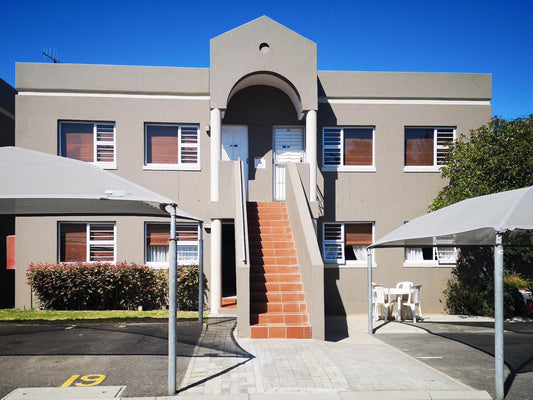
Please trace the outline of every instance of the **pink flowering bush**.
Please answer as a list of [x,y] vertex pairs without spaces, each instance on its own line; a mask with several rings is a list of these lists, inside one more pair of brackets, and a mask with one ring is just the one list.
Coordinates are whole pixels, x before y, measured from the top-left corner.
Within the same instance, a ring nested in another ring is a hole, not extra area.
[[[156,269],[145,266],[125,262],[116,264],[104,263],[76,263],[62,264],[32,263],[28,268],[27,277],[32,290],[37,296],[41,306],[46,309],[67,310],[86,310],[135,309],[140,305],[146,310],[164,308],[168,303],[168,270]],[[178,303],[181,309],[191,309],[198,304],[198,267],[178,267]]]

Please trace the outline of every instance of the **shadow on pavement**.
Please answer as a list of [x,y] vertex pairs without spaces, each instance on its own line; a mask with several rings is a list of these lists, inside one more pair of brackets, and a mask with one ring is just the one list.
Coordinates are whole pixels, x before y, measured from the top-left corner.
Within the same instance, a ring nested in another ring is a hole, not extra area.
[[[10,325],[0,326],[0,356],[59,356],[114,355],[120,356],[133,355],[164,356],[168,354],[168,323],[140,323],[88,324],[82,323],[78,325]],[[190,357],[202,332],[202,325],[192,322],[179,322],[177,329],[178,344],[177,348],[178,356]]]
[[208,318],[204,331],[198,342],[193,358],[190,362],[195,362],[199,359],[204,358],[214,358],[221,359],[235,358],[235,363],[218,372],[205,377],[197,381],[191,382],[185,382],[186,386],[181,387],[178,391],[178,393],[184,392],[230,372],[235,369],[247,363],[256,357],[242,348],[236,341],[233,333],[236,326],[236,318],[231,317],[225,318]]
[[336,342],[340,341],[349,337],[349,334],[347,318],[346,316],[329,316],[325,318],[325,341]]
[[[421,329],[432,335],[456,342],[462,344],[487,355],[494,359],[494,323],[489,321],[487,322],[463,321],[448,321],[442,322],[423,322],[415,324],[404,321],[403,325],[409,325],[416,328]],[[504,363],[509,370],[509,374],[505,381],[504,387],[505,395],[509,394],[512,386],[518,375],[533,372],[533,361],[531,339],[530,335],[533,335],[533,324],[529,322],[519,323],[513,322],[509,322],[504,324]],[[376,329],[386,326],[388,322]]]

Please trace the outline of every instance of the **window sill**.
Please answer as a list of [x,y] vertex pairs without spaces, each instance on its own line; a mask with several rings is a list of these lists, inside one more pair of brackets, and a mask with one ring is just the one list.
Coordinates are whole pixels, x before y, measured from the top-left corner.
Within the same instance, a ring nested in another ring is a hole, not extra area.
[[426,172],[435,173],[440,173],[441,171],[441,166],[404,166],[403,172],[412,173],[418,173],[422,172],[422,173]]
[[[366,261],[362,262],[348,262],[344,264],[339,264],[328,262],[324,262],[324,268],[329,269],[334,269],[332,268],[339,269],[365,269],[369,266],[368,265]],[[378,264],[374,263],[372,265],[373,268],[376,268]]]
[[364,172],[371,173],[376,172],[376,167],[374,166],[340,166],[338,167],[322,167],[322,171],[325,172]]
[[427,260],[429,261],[406,261],[403,263],[403,267],[406,268],[454,268],[456,267],[456,263],[439,263],[438,261],[430,260],[432,261]]
[[143,170],[163,171],[182,171],[180,170],[189,171],[201,171],[201,169],[200,165],[189,165],[165,164],[148,164],[150,165],[145,165],[143,166]]
[[[170,268],[168,263],[154,262],[146,262],[145,265],[151,268],[158,269],[166,269]],[[198,261],[194,261],[196,262],[185,263],[181,262],[183,263],[178,262],[177,265],[178,267],[193,266],[198,266]]]
[[151,268],[156,269],[167,269],[169,268],[168,263],[160,262],[146,262],[145,265]]

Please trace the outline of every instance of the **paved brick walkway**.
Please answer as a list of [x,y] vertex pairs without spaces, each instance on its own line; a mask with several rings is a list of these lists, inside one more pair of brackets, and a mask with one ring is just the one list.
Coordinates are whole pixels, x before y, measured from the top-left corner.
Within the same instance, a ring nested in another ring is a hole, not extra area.
[[[350,336],[338,341],[255,339],[240,339],[236,341],[230,333],[235,323],[231,318],[208,324],[194,355],[180,387],[179,396],[202,395],[249,395],[274,393],[283,394],[303,392],[330,395],[346,392],[414,392],[427,393],[431,392],[464,393],[474,398],[487,398],[465,385],[396,350],[361,331],[350,332]],[[469,398],[453,396],[449,398]]]

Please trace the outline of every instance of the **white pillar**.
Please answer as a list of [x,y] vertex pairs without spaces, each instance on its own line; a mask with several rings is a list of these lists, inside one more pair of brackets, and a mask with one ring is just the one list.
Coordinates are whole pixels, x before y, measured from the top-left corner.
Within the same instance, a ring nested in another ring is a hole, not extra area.
[[211,170],[210,188],[211,192],[211,201],[218,201],[219,197],[219,164],[221,148],[221,114],[220,109],[215,108],[210,111],[210,142],[211,146],[210,150],[211,154],[210,158]]
[[222,234],[222,225],[220,219],[213,219],[211,222],[211,265],[210,300],[211,304],[210,311],[212,315],[217,315],[220,311],[222,296],[222,273],[221,256]]
[[310,178],[309,201],[317,201],[317,144],[317,114],[316,110],[308,110],[306,116],[306,160],[310,167]]

